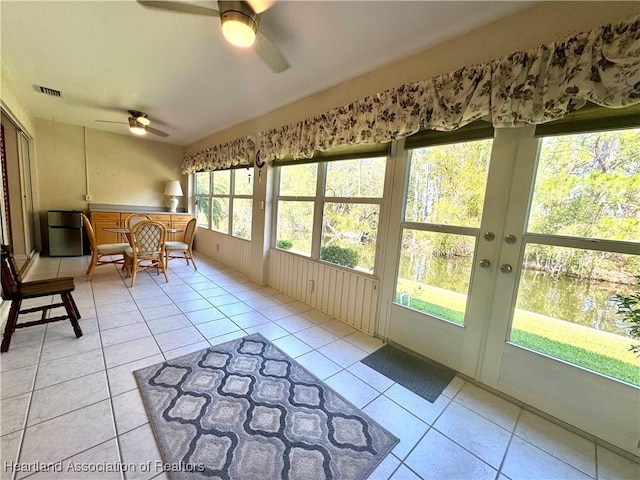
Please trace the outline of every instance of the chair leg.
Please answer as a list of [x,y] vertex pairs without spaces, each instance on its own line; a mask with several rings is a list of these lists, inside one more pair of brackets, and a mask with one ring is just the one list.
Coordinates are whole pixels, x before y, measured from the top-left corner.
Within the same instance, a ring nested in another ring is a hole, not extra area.
[[61,297],[71,324],[74,330],[76,338],[80,338],[83,334],[78,322],[78,316],[76,316],[76,308],[74,308],[74,301],[72,295],[68,292],[64,292],[66,293],[61,293]]
[[75,301],[71,295],[70,293],[69,295],[70,301],[77,319],[81,319],[82,318],[78,308]]
[[164,261],[161,259],[158,264],[164,275],[165,279],[166,282],[168,283],[167,269],[165,267]]
[[92,275],[95,268],[98,262],[98,254],[93,252],[91,262],[87,270],[86,275],[88,280],[91,280]]
[[18,299],[14,299],[16,300],[12,300],[8,318],[6,323],[4,335],[0,348],[0,352],[4,353],[8,351],[12,335],[15,329],[22,301]]
[[131,276],[132,264],[132,259],[128,256],[126,254],[124,258],[123,269],[125,269],[125,278],[127,278]]
[[135,282],[137,271],[138,270],[137,265],[133,264],[133,262],[130,262],[129,265],[129,269],[131,273],[131,283],[130,287],[134,287],[135,286]]
[[189,250],[188,255],[191,260],[193,264],[194,269],[197,270],[196,262],[195,261],[191,251],[190,252]]

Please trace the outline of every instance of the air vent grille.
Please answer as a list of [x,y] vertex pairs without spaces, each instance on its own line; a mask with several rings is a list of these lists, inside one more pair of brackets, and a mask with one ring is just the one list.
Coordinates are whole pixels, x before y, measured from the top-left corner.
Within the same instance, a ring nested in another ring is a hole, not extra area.
[[39,88],[40,92],[46,95],[47,95],[55,97],[62,97],[62,95],[61,91],[46,87],[42,86],[37,87]]

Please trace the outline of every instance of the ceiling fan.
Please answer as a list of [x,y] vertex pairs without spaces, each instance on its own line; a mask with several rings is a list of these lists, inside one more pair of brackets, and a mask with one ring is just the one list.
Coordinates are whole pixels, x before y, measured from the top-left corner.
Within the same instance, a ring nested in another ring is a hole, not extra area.
[[273,4],[275,0],[225,1],[218,1],[218,10],[186,2],[154,0],[137,0],[139,4],[145,7],[183,13],[216,17],[220,17],[223,35],[230,43],[237,46],[246,48],[255,44],[256,52],[269,68],[276,73],[280,73],[289,68],[289,64],[276,45],[271,42],[258,28],[260,15]]
[[102,120],[95,120],[98,122],[107,123],[128,124],[131,132],[137,135],[144,135],[148,132],[161,137],[168,137],[169,134],[149,126],[151,122],[146,113],[135,110],[128,110],[129,115],[128,122],[121,122]]

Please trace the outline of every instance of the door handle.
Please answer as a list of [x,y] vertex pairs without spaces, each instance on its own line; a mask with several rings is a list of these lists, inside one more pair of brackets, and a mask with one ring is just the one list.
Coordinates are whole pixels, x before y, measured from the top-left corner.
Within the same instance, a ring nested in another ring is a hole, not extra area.
[[483,259],[479,262],[479,266],[484,269],[489,268],[491,265],[491,261],[487,259]]
[[507,274],[511,272],[512,270],[512,266],[508,264],[502,264],[500,267],[500,271],[503,273]]
[[509,234],[505,236],[504,241],[508,244],[512,244],[516,243],[517,239],[517,238],[515,235]]

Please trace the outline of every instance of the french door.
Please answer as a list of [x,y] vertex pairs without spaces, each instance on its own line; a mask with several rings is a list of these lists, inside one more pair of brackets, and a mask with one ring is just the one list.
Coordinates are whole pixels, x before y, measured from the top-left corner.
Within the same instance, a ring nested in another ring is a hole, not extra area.
[[512,138],[498,134],[494,138],[416,149],[399,149],[395,159],[394,184],[390,209],[403,221],[389,227],[388,252],[400,252],[396,258],[391,254],[386,255],[385,272],[396,271],[395,277],[385,276],[382,286],[382,297],[389,300],[379,333],[383,337],[451,367],[473,378],[479,377],[481,365],[479,359],[488,328],[486,321],[491,305],[487,300],[492,296],[500,251],[515,156],[518,143]]
[[627,348],[634,343],[615,314],[612,295],[635,291],[633,275],[640,272],[640,169],[640,129],[538,139],[532,127],[496,130],[494,139],[407,150],[400,148],[395,160],[394,185],[390,208],[402,221],[388,229],[388,251],[399,255],[386,254],[385,271],[396,271],[382,280],[382,297],[389,301],[383,306],[379,334],[389,340],[442,363],[466,375],[637,454],[640,419],[640,362]]

